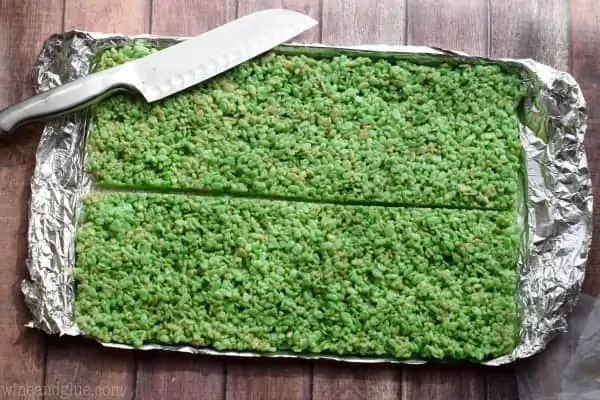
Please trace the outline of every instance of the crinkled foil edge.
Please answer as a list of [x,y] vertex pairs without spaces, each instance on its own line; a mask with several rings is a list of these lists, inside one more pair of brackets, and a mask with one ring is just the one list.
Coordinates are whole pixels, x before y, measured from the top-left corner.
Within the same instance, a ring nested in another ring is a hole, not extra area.
[[[528,357],[540,351],[558,334],[566,330],[566,318],[578,300],[585,272],[592,232],[592,187],[584,146],[587,119],[586,104],[579,86],[571,75],[528,59],[518,60],[503,59],[494,61],[522,65],[531,73],[530,92],[527,99],[525,123],[520,124],[520,136],[524,151],[527,174],[526,194],[522,212],[526,226],[518,261],[518,283],[515,297],[522,319],[519,344],[513,353],[482,363],[488,365],[500,365]],[[46,124],[36,155],[36,167],[32,178],[29,216],[27,265],[29,276],[22,283],[22,291],[33,317],[27,326],[39,329],[49,334],[84,336],[73,318],[74,296],[73,277],[75,228],[82,194],[92,191],[92,179],[84,173],[84,146],[88,125],[86,112],[80,112]],[[148,35],[131,36],[78,31],[54,35],[46,40],[35,65],[35,88],[39,93],[89,73],[91,56],[106,47],[126,43],[138,38],[150,39],[158,44],[168,44],[187,38],[163,37]],[[162,349],[192,353],[254,357],[273,357],[330,359],[353,362],[426,363],[422,360],[403,360],[284,354],[264,355],[255,353],[223,352],[207,349],[145,345],[138,350]],[[331,46],[315,44],[301,46],[320,46],[393,52],[437,54],[458,57],[470,57],[463,53],[427,47],[374,45],[364,46]],[[110,343],[100,343],[105,346],[129,349],[133,347]]]

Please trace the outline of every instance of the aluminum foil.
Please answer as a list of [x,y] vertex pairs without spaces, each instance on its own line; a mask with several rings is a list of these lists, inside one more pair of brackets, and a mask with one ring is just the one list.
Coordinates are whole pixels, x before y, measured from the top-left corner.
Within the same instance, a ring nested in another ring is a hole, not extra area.
[[[584,146],[587,116],[585,100],[577,83],[571,75],[527,59],[523,60],[493,60],[526,70],[530,76],[524,123],[520,124],[520,136],[526,158],[527,185],[523,198],[521,215],[526,228],[517,265],[519,279],[515,294],[522,320],[519,345],[512,353],[484,363],[488,365],[501,365],[539,353],[558,334],[566,330],[566,318],[578,300],[585,272],[592,232],[592,188]],[[84,111],[49,123],[45,127],[37,152],[36,168],[32,179],[28,237],[29,243],[27,262],[29,277],[22,282],[22,290],[33,318],[27,325],[50,334],[69,335],[83,335],[73,318],[74,296],[73,268],[75,228],[82,195],[93,190],[91,178],[83,172],[84,146],[88,125],[88,117]],[[138,36],[73,31],[51,36],[45,43],[35,66],[35,85],[38,93],[88,74],[92,56],[102,49],[142,38],[154,41],[159,45],[168,45],[187,38],[160,37],[147,35]],[[465,54],[436,48],[401,46],[370,45],[366,46],[342,46],[347,49],[434,55],[438,57],[470,57]],[[148,345],[140,349],[161,349],[195,353],[246,356],[260,356],[253,353],[224,352],[188,347],[171,347]],[[403,360],[301,356],[301,358],[325,358],[357,362],[386,362],[425,363],[420,360]],[[132,348],[118,344],[101,343],[109,347]],[[300,357],[292,354],[278,354],[270,357]]]

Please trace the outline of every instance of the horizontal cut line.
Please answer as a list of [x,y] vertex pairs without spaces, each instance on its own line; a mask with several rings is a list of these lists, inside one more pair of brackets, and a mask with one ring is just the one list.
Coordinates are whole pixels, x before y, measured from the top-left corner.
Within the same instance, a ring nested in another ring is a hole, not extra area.
[[438,209],[483,211],[501,212],[512,211],[509,209],[496,208],[474,207],[468,208],[462,207],[439,205],[413,204],[390,202],[383,202],[359,200],[353,201],[342,200],[312,199],[302,197],[263,195],[253,193],[241,192],[219,191],[208,191],[197,189],[171,189],[149,188],[141,189],[135,186],[119,185],[104,185],[96,185],[94,192],[99,193],[126,193],[176,195],[181,195],[212,198],[228,198],[252,200],[261,200],[304,203],[325,205],[374,207],[397,208]]

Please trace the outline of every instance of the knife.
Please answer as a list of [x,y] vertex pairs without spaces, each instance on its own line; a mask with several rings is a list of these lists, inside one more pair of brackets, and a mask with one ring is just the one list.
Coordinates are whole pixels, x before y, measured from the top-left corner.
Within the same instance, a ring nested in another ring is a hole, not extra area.
[[306,15],[294,11],[279,9],[271,9],[251,14],[225,24],[198,36],[191,38],[152,54],[75,80],[44,92],[0,111],[0,135],[6,135],[20,125],[37,120],[44,120],[64,115],[83,108],[118,91],[124,90],[137,91],[149,102],[160,100],[204,81],[255,57],[293,38],[316,25],[317,21]]

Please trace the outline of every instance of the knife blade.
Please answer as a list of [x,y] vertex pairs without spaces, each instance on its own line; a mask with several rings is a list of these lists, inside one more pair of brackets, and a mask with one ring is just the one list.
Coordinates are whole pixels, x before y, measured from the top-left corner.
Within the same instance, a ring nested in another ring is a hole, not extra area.
[[44,92],[0,111],[0,135],[6,135],[20,125],[37,120],[47,120],[79,110],[120,90],[138,91],[148,102],[154,102],[184,90],[209,79],[261,54],[297,36],[301,33],[315,26],[318,22],[305,14],[283,9],[270,9],[250,14],[225,24],[198,36],[193,37],[144,57],[75,80]]

